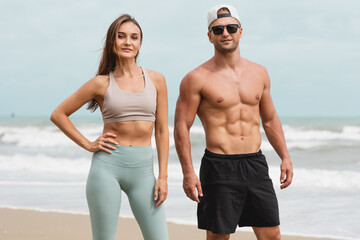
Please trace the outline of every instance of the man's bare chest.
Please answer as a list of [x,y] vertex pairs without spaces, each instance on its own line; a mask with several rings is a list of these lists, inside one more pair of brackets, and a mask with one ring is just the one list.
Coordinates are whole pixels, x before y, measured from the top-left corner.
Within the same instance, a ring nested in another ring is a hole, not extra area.
[[262,82],[257,79],[246,78],[246,79],[220,79],[210,78],[204,85],[201,92],[201,98],[202,104],[217,108],[228,108],[238,104],[245,105],[254,106],[259,104],[262,94],[264,86]]

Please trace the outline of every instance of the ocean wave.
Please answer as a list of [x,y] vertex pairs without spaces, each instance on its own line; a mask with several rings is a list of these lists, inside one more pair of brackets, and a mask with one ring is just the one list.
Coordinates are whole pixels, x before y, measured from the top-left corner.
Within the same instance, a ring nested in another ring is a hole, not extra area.
[[[294,168],[295,176],[293,181],[293,185],[297,187],[309,187],[337,189],[360,189],[360,176],[359,172],[353,171],[326,170],[322,169],[314,169],[296,168],[295,170]],[[169,184],[178,185],[182,185],[183,174],[182,173],[180,164],[169,164],[168,169],[168,177]],[[271,166],[269,168],[269,174],[273,181],[275,187],[280,187],[280,183],[278,179],[280,178],[280,168]],[[194,169],[199,169],[199,164],[194,164]],[[157,164],[155,164],[155,172],[157,175]],[[194,170],[197,172],[199,170]]]
[[[80,158],[76,159],[56,158],[43,155],[30,156],[18,154],[11,156],[6,156],[0,155],[0,167],[1,171],[21,172],[23,171],[37,173],[35,172],[44,173],[78,174],[85,175],[88,173],[90,166],[90,159],[86,159]],[[310,187],[336,189],[360,189],[360,176],[359,172],[354,171],[317,169],[299,168],[294,169],[295,175],[293,185],[299,187]],[[182,185],[183,176],[180,163],[170,163],[168,166],[168,176],[169,186],[178,186]],[[274,185],[277,187],[281,186],[278,180],[280,176],[280,171],[279,167],[270,166],[269,171],[270,176],[274,181]],[[62,182],[58,183],[54,182],[48,182],[45,184],[60,185],[64,184],[75,185],[84,183],[74,182]],[[0,182],[0,185],[8,184],[20,185],[23,183],[18,179],[14,182],[4,181],[6,182]],[[158,176],[158,164],[155,160],[154,167],[155,176]],[[194,168],[197,173],[199,168],[199,163],[194,163]],[[23,184],[33,184],[40,185],[46,183],[36,182]]]
[[[283,127],[286,140],[289,149],[308,149],[320,147],[328,145],[353,146],[358,147],[360,144],[360,127],[347,125],[338,130],[309,129],[300,127],[295,127],[288,125],[284,125]],[[75,144],[57,128],[54,126],[27,126],[23,127],[5,126],[0,126],[0,144],[12,144],[20,147],[37,148],[44,148],[60,146],[70,146]],[[94,140],[102,134],[102,125],[98,124],[88,124],[79,126],[79,131],[90,140]],[[204,131],[202,126],[195,125],[191,128],[190,135],[192,142],[196,144],[205,142]],[[173,126],[169,126],[170,138],[170,147],[174,147]],[[264,150],[272,148],[264,136],[262,147]],[[156,148],[154,136],[152,138],[153,148]],[[264,135],[263,129],[261,127],[261,133]]]
[[[313,148],[324,147],[329,145],[329,143],[324,141],[286,141],[287,147],[289,149],[293,149],[308,150]],[[271,151],[274,149],[270,143],[266,140],[266,139],[262,141],[261,146],[261,150],[266,151]]]
[[38,181],[0,181],[0,186],[53,186],[57,187],[62,186],[85,186],[86,182],[82,181],[76,182],[60,182]]
[[288,125],[283,126],[283,127],[286,140],[293,141],[310,141],[315,140],[320,141],[337,140],[360,141],[360,126],[343,126],[341,131],[329,130],[309,129],[292,127]]
[[80,158],[73,159],[63,158],[56,158],[41,154],[31,156],[23,154],[17,154],[9,156],[0,155],[0,167],[1,171],[9,171],[16,172],[18,171],[35,172],[65,173],[83,174],[89,172],[90,163],[90,159]]
[[[20,147],[39,148],[44,148],[62,146],[74,146],[74,142],[73,142],[62,132],[57,128],[52,126],[46,127],[37,127],[33,126],[21,127],[8,127],[0,126],[0,143],[7,144],[12,144]],[[102,133],[102,126],[98,125],[92,125],[88,126],[83,126],[78,128],[81,133],[90,140],[92,141],[98,138]],[[174,147],[174,140],[171,135],[169,142],[170,147]],[[152,137],[153,149],[155,149],[155,139],[153,135]]]
[[[194,125],[190,128],[190,134],[196,134],[205,135],[205,134],[204,130],[202,126]],[[170,135],[173,135],[174,129],[174,127],[170,125],[169,127],[169,131]]]
[[[310,187],[330,189],[360,189],[360,176],[359,172],[354,171],[336,170],[312,169],[296,168],[294,171],[294,176],[292,184],[293,186],[306,188]],[[278,180],[280,177],[280,168],[272,167],[270,169],[270,175],[272,178],[275,186],[280,186],[280,182]]]
[[[21,147],[53,147],[61,145],[73,145],[72,141],[63,133],[57,128],[53,126],[43,127],[30,126],[22,127],[8,127],[0,126],[0,142],[7,144],[14,144]],[[93,126],[91,127],[84,127],[79,129],[83,134],[91,139],[96,139],[102,133],[102,128],[97,126]]]

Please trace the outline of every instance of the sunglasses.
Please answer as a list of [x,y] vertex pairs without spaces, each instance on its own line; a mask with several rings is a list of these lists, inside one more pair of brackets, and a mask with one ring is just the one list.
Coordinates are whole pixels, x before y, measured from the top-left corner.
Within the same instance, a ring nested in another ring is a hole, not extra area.
[[233,34],[237,32],[238,28],[240,28],[240,25],[236,24],[230,24],[223,26],[224,25],[219,25],[211,27],[210,31],[208,32],[214,31],[212,32],[216,35],[220,35],[223,34],[225,26],[227,31],[227,32],[231,34]]

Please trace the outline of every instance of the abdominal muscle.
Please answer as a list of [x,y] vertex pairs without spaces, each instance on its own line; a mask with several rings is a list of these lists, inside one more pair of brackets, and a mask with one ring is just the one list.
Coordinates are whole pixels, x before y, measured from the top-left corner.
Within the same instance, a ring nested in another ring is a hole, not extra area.
[[222,154],[241,154],[259,152],[261,143],[260,124],[260,119],[257,111],[244,114],[237,114],[232,111],[226,111],[221,114],[215,114],[220,112],[208,110],[206,114],[198,114],[204,128],[206,137],[206,146],[209,151]]
[[103,133],[112,133],[116,135],[114,139],[119,145],[132,146],[147,146],[151,145],[151,138],[153,130],[154,124],[153,122],[145,121],[126,121],[124,122],[108,123],[104,125]]
[[242,134],[241,131],[235,133],[231,133],[224,127],[218,127],[216,128],[211,128],[205,129],[206,135],[206,145],[208,150],[212,152],[223,154],[241,154],[258,152],[260,150],[261,140],[261,136],[259,130],[254,130],[249,134]]

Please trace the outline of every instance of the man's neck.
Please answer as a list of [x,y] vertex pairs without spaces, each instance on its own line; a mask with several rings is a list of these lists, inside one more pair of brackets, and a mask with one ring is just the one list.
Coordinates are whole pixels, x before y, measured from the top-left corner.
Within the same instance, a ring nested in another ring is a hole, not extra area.
[[235,51],[227,53],[222,53],[218,51],[215,48],[215,54],[213,58],[216,65],[217,66],[220,68],[228,68],[235,69],[240,64],[241,60],[240,51],[238,47]]

